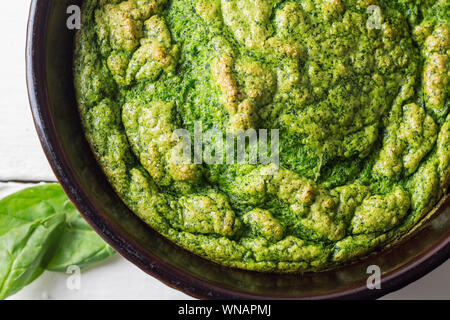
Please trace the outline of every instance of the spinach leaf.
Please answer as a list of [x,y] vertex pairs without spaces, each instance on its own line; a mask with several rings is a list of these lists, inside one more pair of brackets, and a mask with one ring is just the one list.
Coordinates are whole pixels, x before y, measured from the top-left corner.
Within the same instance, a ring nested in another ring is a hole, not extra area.
[[44,270],[42,266],[46,263],[54,250],[56,242],[60,236],[63,228],[64,220],[64,216],[60,215],[53,215],[48,218],[40,219],[33,223],[27,223],[13,228],[10,232],[3,234],[0,238],[0,299],[3,299],[10,295],[15,293],[38,277]]
[[70,202],[71,210],[66,213],[66,222],[64,231],[59,246],[52,259],[45,269],[53,271],[65,272],[70,265],[76,265],[83,269],[96,262],[102,261],[116,252],[102,240],[98,235],[86,222]]
[[50,184],[25,189],[7,197],[0,201],[0,300],[15,293],[41,275],[45,269],[52,271],[66,271],[68,266],[73,265],[85,268],[114,254],[114,250],[105,243],[90,227],[84,220],[69,200],[60,186],[56,184]]

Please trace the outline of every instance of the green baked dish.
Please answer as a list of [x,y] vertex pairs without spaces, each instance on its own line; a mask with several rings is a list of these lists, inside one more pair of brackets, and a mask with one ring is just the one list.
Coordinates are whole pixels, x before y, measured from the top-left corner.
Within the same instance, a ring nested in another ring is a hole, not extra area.
[[[173,242],[196,254],[223,265],[261,272],[299,272],[324,270],[352,261],[393,243],[417,226],[447,192],[450,163],[450,118],[448,114],[450,5],[448,1],[294,0],[86,0],[82,10],[82,28],[77,35],[74,63],[75,83],[81,118],[86,136],[100,164],[112,185],[125,204],[146,223]],[[279,129],[280,165],[273,174],[266,174],[274,165],[250,164],[181,164],[176,161],[181,143],[172,137],[173,130],[183,128],[193,134],[199,120],[204,131],[212,128],[234,133],[251,129]]]

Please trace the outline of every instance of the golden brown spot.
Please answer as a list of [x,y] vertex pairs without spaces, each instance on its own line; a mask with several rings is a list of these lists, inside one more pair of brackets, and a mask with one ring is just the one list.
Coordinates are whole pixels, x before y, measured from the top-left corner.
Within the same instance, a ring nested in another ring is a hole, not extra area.
[[301,45],[293,43],[289,43],[285,40],[281,40],[273,37],[267,40],[267,45],[271,50],[275,50],[278,54],[284,54],[290,56],[294,58],[303,58],[305,55],[305,50]]
[[424,78],[425,85],[424,88],[425,92],[428,97],[428,104],[435,108],[440,109],[445,103],[446,94],[446,90],[448,83],[447,65],[448,63],[448,55],[444,55],[436,53],[433,53],[429,59],[429,64],[425,67]]
[[333,199],[331,198],[328,198],[324,199],[322,203],[322,207],[327,210],[333,209],[335,206],[336,205]]
[[419,25],[415,27],[413,33],[414,37],[418,43],[422,44],[426,40],[428,36],[430,36],[433,31],[434,23],[430,21],[426,21],[428,22],[423,22]]
[[449,27],[446,25],[441,25],[435,29],[432,35],[427,38],[425,45],[429,51],[440,52],[450,49]]
[[379,7],[379,4],[377,0],[358,0],[358,4],[360,7],[367,8],[372,5],[378,5]]
[[386,23],[382,25],[383,34],[390,39],[394,39],[397,35],[398,34],[396,29],[393,28],[390,24]]
[[315,190],[311,185],[307,185],[303,190],[302,194],[301,195],[302,202],[308,203],[312,203],[313,199],[314,201]]
[[205,22],[210,22],[214,20],[219,15],[221,10],[220,5],[220,1],[216,0],[197,0],[196,7],[196,11],[202,18]]
[[343,13],[345,8],[344,3],[340,0],[325,0],[322,5],[322,10],[327,20],[332,18],[336,18],[338,15]]
[[216,83],[220,88],[223,94],[224,98],[225,105],[228,111],[233,114],[236,112],[236,104],[238,96],[238,89],[235,81],[232,75],[233,59],[229,56],[225,55],[220,58],[222,59],[217,59],[213,62],[212,67],[212,72]]

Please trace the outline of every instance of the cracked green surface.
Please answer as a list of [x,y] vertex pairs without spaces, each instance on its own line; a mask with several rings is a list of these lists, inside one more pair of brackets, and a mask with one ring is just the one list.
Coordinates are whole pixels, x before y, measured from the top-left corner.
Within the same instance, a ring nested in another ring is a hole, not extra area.
[[[318,271],[351,261],[393,242],[419,222],[446,192],[450,163],[450,119],[448,115],[449,61],[449,1],[295,0],[127,0],[86,0],[83,9],[83,26],[77,37],[75,60],[75,84],[85,133],[99,162],[119,196],[143,220],[166,237],[192,252],[221,264],[250,270],[278,272]],[[217,128],[223,132],[265,128],[280,130],[280,168],[274,175],[266,175],[271,166],[180,164],[180,142],[173,139],[172,132],[179,127],[193,133],[195,121],[202,121],[203,129]],[[381,8],[380,28],[371,29],[366,26],[372,14],[366,11],[372,4]]]

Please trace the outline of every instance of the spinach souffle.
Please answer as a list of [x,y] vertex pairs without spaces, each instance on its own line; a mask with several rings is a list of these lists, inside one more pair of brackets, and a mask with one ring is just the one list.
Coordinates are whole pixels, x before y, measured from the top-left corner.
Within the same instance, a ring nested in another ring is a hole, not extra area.
[[[82,29],[77,33],[74,63],[75,85],[84,131],[97,159],[118,195],[135,214],[165,237],[191,252],[223,265],[261,272],[303,272],[324,270],[352,261],[393,243],[417,226],[446,194],[450,169],[449,60],[450,5],[447,0],[93,0],[85,0],[82,9]],[[184,139],[175,139],[173,132],[181,127],[193,135],[199,123],[202,131],[213,129],[225,136],[261,129],[278,130],[279,164],[247,163],[200,163],[179,161]]]

